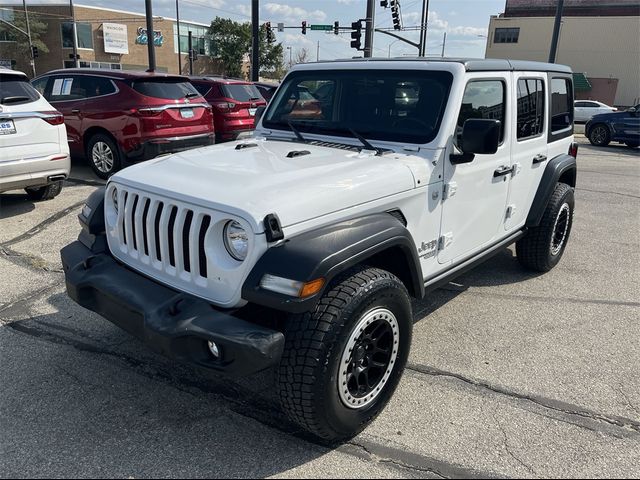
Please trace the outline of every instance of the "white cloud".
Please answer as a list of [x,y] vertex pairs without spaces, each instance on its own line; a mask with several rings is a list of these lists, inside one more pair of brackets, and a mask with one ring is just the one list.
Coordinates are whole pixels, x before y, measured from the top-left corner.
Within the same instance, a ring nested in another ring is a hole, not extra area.
[[304,20],[309,21],[324,21],[327,17],[325,12],[318,10],[308,11],[302,8],[276,3],[268,3],[263,7],[270,14],[276,16],[277,20],[281,20],[287,23],[298,24]]
[[[429,11],[428,24],[428,30],[431,32],[446,33],[453,35],[468,36],[487,35],[487,28],[483,28],[467,26],[451,26],[448,21],[441,18],[437,12],[433,11]],[[421,20],[421,12],[416,11],[403,14],[403,21],[405,26],[412,26],[419,25]]]

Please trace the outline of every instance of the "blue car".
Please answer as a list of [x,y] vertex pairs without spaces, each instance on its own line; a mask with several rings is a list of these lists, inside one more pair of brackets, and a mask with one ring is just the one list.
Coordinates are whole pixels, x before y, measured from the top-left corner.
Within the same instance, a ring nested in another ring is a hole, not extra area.
[[632,148],[637,148],[640,144],[640,104],[625,111],[595,115],[585,126],[585,134],[592,144],[598,146],[606,146],[612,141],[623,143]]

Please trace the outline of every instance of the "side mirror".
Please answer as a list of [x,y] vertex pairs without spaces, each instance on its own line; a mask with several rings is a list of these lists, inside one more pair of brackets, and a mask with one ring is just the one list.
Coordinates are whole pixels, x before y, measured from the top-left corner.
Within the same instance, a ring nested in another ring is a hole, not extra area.
[[634,107],[632,107],[628,109],[628,112],[633,116],[637,116],[638,112],[636,108]]
[[260,106],[256,108],[254,126],[257,127],[266,109],[266,107],[264,106]]
[[452,154],[450,159],[452,164],[469,163],[474,159],[475,154],[496,154],[500,141],[501,122],[499,120],[487,119],[478,119],[472,118],[465,121],[460,138],[460,148],[463,152],[462,155]]

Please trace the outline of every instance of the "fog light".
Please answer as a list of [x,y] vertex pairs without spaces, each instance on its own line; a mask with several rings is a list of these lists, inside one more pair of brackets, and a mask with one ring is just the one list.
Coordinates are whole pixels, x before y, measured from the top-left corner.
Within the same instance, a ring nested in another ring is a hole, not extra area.
[[209,350],[213,357],[217,359],[221,356],[220,355],[219,349],[216,343],[212,341],[207,342]]

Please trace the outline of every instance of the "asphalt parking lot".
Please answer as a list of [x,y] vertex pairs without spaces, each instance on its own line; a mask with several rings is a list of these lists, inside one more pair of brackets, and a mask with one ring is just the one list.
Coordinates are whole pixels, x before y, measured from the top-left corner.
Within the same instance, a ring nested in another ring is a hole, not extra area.
[[0,477],[236,477],[259,476],[298,477],[640,477],[640,151],[620,146],[594,148],[581,137],[574,229],[566,254],[557,269],[541,277],[522,271],[510,249],[414,305],[416,326],[410,362],[396,395],[383,413],[365,432],[350,442],[331,449],[309,442],[284,418],[273,395],[271,371],[232,383],[156,355],[113,325],[71,302],[66,295],[58,250],[76,238],[79,228],[76,217],[85,199],[99,184],[87,168],[77,163],[62,194],[52,201],[34,204],[18,191],[0,198]]

